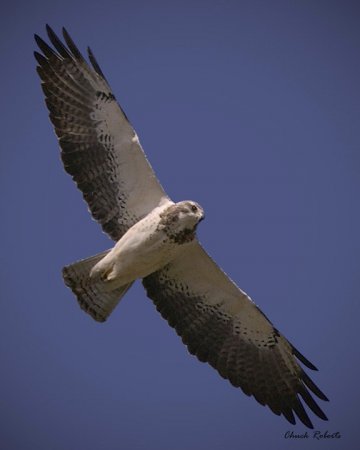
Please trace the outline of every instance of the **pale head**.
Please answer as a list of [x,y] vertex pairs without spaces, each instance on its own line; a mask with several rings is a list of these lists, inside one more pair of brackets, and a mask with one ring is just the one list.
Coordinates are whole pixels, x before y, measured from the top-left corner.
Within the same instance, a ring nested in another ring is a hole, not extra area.
[[196,228],[199,222],[204,219],[204,211],[200,205],[193,201],[181,201],[166,208],[160,215],[161,219],[159,224],[161,229],[167,234],[169,238],[175,242],[180,244],[192,241],[195,237]]
[[197,203],[193,201],[188,200],[179,202],[174,205],[176,207],[175,211],[177,211],[177,216],[180,223],[186,228],[192,228],[196,226],[200,221],[204,219],[204,211],[202,207]]

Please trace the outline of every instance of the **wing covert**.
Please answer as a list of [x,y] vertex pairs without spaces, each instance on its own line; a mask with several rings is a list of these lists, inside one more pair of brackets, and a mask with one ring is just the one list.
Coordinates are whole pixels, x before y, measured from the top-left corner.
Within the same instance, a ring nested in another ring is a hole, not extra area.
[[65,169],[72,177],[83,194],[92,215],[101,225],[103,229],[112,239],[117,240],[136,222],[161,203],[167,200],[167,196],[157,179],[142,149],[136,134],[114,96],[91,50],[88,48],[89,59],[93,67],[89,66],[64,28],[63,34],[66,45],[58,38],[51,28],[47,25],[47,32],[54,49],[47,44],[39,37],[34,36],[42,54],[35,52],[38,65],[37,70],[42,82],[42,86],[50,116],[61,147],[61,155]]
[[312,428],[312,424],[301,402],[300,397],[311,410],[324,421],[328,419],[310,394],[309,390],[323,400],[328,400],[301,368],[296,358],[311,369],[317,369],[286,340],[244,292],[239,289],[215,263],[197,241],[178,258],[163,269],[146,277],[143,281],[147,294],[154,302],[159,312],[178,333],[190,352],[198,357],[200,361],[207,362],[217,370],[223,378],[227,379],[236,387],[240,387],[245,394],[254,396],[261,405],[268,405],[276,415],[283,414],[290,423],[295,424],[294,412],[306,426]]

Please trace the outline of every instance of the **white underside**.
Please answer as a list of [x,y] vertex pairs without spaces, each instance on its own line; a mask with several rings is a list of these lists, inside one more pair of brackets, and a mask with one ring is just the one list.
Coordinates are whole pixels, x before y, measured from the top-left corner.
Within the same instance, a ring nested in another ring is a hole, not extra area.
[[114,289],[118,287],[131,282],[139,278],[143,278],[151,273],[155,272],[168,263],[182,250],[182,246],[169,242],[164,232],[156,229],[160,220],[160,213],[173,203],[169,201],[167,203],[154,209],[150,214],[138,222],[126,232],[109,253],[93,267],[90,276],[95,277],[99,276],[108,283],[109,289]]

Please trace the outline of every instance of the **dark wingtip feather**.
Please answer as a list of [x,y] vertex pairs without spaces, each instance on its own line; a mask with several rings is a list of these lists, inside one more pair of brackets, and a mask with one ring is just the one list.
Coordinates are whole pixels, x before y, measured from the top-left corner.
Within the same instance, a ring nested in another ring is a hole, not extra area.
[[317,371],[319,370],[303,355],[291,344],[290,344],[292,349],[292,353],[307,367],[312,370]]
[[67,58],[71,56],[68,50],[61,41],[56,34],[48,24],[46,24],[46,30],[49,38],[51,42],[62,57]]
[[329,401],[329,400],[326,396],[315,384],[310,378],[303,370],[301,373],[301,377],[305,385],[319,398],[325,401]]
[[310,429],[314,429],[314,426],[308,416],[305,417],[307,418],[300,418],[300,420],[304,425]]
[[49,58],[49,57],[58,56],[55,52],[41,37],[36,34],[34,36],[36,42],[38,46],[45,56]]
[[36,60],[40,66],[46,63],[47,60],[46,59],[44,56],[36,51],[34,51],[34,56]]
[[102,78],[106,80],[106,79],[95,57],[90,47],[87,47],[87,51],[88,53],[89,59],[94,69]]
[[282,412],[283,415],[287,421],[293,425],[297,424],[293,413],[291,409],[290,408],[288,409],[284,409]]
[[46,23],[45,27],[48,35],[50,37],[49,35],[53,33],[54,33],[54,32],[50,26],[50,25]]
[[302,398],[305,402],[308,407],[319,417],[323,420],[328,420],[327,416],[325,414],[317,404],[306,389],[304,386],[303,390],[302,388],[299,393]]
[[62,29],[63,36],[67,45],[71,52],[73,56],[77,59],[81,61],[85,61],[81,53],[77,47],[69,34],[65,28],[64,26]]
[[314,428],[312,423],[299,398],[296,396],[294,399],[293,406],[293,410],[296,414],[302,423],[309,428],[312,429]]

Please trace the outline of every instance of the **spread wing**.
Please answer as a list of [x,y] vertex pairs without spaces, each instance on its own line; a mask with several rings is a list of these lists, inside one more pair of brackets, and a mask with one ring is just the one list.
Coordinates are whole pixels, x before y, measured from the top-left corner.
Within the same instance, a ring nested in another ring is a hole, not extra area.
[[106,80],[90,49],[88,53],[92,67],[89,66],[64,28],[63,33],[66,47],[48,25],[47,32],[54,49],[49,46],[39,37],[35,36],[36,41],[43,54],[34,52],[38,63],[37,71],[42,81],[42,85],[51,119],[61,147],[61,156],[66,170],[73,178],[84,197],[94,218],[100,223],[103,229],[112,239],[117,240],[124,234],[126,230],[156,207],[167,199],[166,195],[147,160],[137,137],[126,116],[116,101]]
[[298,360],[311,369],[317,369],[286,340],[246,294],[239,289],[215,263],[202,248],[197,241],[177,259],[159,271],[152,274],[143,280],[148,295],[154,302],[158,310],[173,328],[174,327],[191,353],[197,356],[200,361],[207,362],[236,387],[241,387],[245,394],[254,396],[258,402],[269,407],[277,415],[283,414],[290,423],[295,424],[294,412],[306,426],[312,428],[312,424],[300,400],[300,397],[310,409],[323,420],[327,420],[326,416],[311,396],[310,391],[322,400],[328,400],[325,396],[300,367]]

